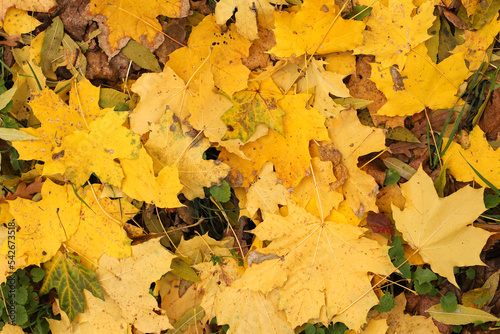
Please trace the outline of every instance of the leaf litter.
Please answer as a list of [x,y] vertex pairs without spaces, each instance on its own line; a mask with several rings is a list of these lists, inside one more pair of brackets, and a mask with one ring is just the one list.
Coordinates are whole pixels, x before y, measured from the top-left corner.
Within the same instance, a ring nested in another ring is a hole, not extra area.
[[[493,38],[499,33],[498,8],[489,1],[459,4],[433,1],[325,2],[314,0],[272,3],[224,2],[193,6],[184,1],[154,2],[141,9],[136,3],[91,1],[84,14],[45,0],[28,9],[24,3],[6,4],[2,9],[6,35],[23,35],[22,43],[15,47],[2,45],[5,101],[0,117],[4,128],[18,129],[27,135],[3,139],[2,168],[2,282],[14,271],[40,266],[48,273],[61,271],[61,281],[47,275],[43,286],[55,287],[58,307],[62,320],[47,319],[53,333],[88,329],[120,332],[127,325],[143,332],[167,332],[290,333],[348,328],[356,332],[391,333],[402,330],[450,333],[450,325],[462,326],[479,321],[496,321],[500,310],[493,291],[484,292],[492,299],[476,308],[459,304],[444,314],[439,303],[419,310],[406,304],[407,297],[420,294],[420,299],[476,289],[500,266],[490,251],[482,251],[499,216],[495,168],[498,127],[488,123],[488,143],[475,118],[495,112],[495,67],[500,65]],[[145,63],[166,40],[177,45],[161,71]],[[400,174],[395,184],[385,185],[386,162],[419,170]],[[71,273],[59,259],[69,259],[85,276],[86,283],[68,284]],[[177,41],[161,30],[162,26],[172,28],[184,17],[178,29],[190,28],[187,40]],[[420,143],[403,143],[392,129],[404,129]],[[9,253],[8,233],[16,228],[17,254]],[[446,45],[446,19],[454,25],[454,44]],[[121,49],[128,44],[142,43],[141,56]],[[412,269],[406,280],[400,280],[398,268],[410,262]],[[123,52],[128,62],[104,74]],[[459,117],[440,117],[465,105],[466,114]],[[368,218],[386,214],[382,229]],[[245,67],[257,56],[266,67]],[[481,78],[469,79],[485,60]],[[46,14],[52,7],[62,11],[61,17]],[[68,21],[68,14],[78,15],[81,22]],[[94,55],[102,51],[106,55],[96,63]],[[65,34],[80,29],[84,21],[88,31]],[[28,322],[13,322],[26,331]],[[436,323],[423,316],[427,308]],[[477,280],[469,279],[470,270],[477,272]],[[390,254],[399,254],[397,264],[391,260]],[[403,243],[391,243],[394,233]],[[30,32],[39,21],[46,23]],[[433,121],[443,118],[438,129]]]

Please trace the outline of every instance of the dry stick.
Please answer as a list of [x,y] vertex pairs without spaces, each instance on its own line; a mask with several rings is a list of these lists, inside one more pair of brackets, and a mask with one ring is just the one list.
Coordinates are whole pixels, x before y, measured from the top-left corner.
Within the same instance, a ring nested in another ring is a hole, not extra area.
[[221,210],[222,215],[223,215],[227,222],[228,226],[231,230],[238,244],[242,258],[244,255],[244,253],[238,237],[233,228],[231,225],[231,223],[226,214],[223,207],[211,196],[210,197],[211,201],[216,205],[219,210]]
[[84,122],[87,129],[89,129],[88,123],[87,123],[81,102],[80,96],[79,93],[78,88],[75,81],[73,81],[74,89],[77,97],[79,108],[79,113],[81,116]]
[[104,214],[109,218],[116,223],[121,227],[123,226],[123,223],[118,220],[107,213],[101,205],[97,197],[92,185],[88,180],[87,182],[92,193],[94,197],[97,204]]
[[[192,75],[188,81],[185,85],[185,90],[182,90],[185,92],[190,82],[192,81],[194,77],[200,69],[201,69],[211,56],[212,48],[210,48],[210,53],[198,68]],[[200,131],[186,147],[181,153],[178,157],[175,163],[176,165],[179,161],[196,140],[200,134],[202,134],[204,130],[203,130],[201,131]],[[182,106],[184,102],[184,99],[185,95],[184,93],[181,103],[181,109],[182,111]]]
[[[433,140],[434,144],[436,148],[436,153],[437,153],[441,169],[442,167],[443,169],[441,156],[440,154],[440,150],[438,147],[437,142],[435,138],[433,129],[428,114],[426,110],[424,110],[424,113],[426,117],[430,130],[431,136]],[[451,138],[450,139],[451,141]]]
[[320,210],[321,218],[321,222],[324,223],[324,213],[322,204],[320,196],[318,187],[313,168],[312,164],[310,161],[310,166],[311,172],[313,179],[315,189],[318,201],[318,206]]
[[130,94],[129,89],[127,84],[130,73],[131,67],[133,63],[132,60],[130,60],[126,75],[124,82],[123,93],[127,93],[130,97]]
[[360,167],[358,168],[360,169],[364,168],[367,165],[379,157],[388,150],[387,147],[379,153],[374,157],[368,161]]
[[344,9],[349,2],[347,0],[339,11],[327,30],[323,38],[318,44],[308,59],[306,59],[306,62],[303,67],[299,72],[288,88],[288,89],[285,90],[284,95],[286,95],[294,84],[295,82],[302,74],[307,67],[310,61],[311,61],[315,54],[323,43],[336,22],[338,18],[341,14]]
[[116,8],[132,16],[140,21],[141,21],[147,25],[154,30],[162,34],[174,42],[182,46],[182,47],[186,47],[186,45],[185,45],[171,37],[162,31],[140,17],[120,7],[110,3],[107,3],[108,6],[111,6]]
[[67,251],[71,251],[69,252],[75,253],[80,257],[84,258],[85,259],[94,265],[98,268],[100,268],[104,270],[118,278],[120,280],[122,279],[119,277],[114,273],[106,268],[99,266],[99,264],[95,262],[79,252],[72,248],[68,246],[63,243],[62,245],[63,245],[66,250]]

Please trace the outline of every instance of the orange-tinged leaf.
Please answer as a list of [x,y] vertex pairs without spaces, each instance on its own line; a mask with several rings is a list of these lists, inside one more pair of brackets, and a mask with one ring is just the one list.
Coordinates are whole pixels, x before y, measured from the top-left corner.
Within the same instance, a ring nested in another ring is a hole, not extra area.
[[59,251],[52,259],[44,264],[45,274],[43,284],[40,290],[40,295],[47,294],[51,288],[56,288],[58,295],[61,308],[68,316],[71,323],[78,313],[84,312],[85,303],[84,294],[84,289],[88,290],[95,296],[104,300],[103,292],[97,278],[96,273],[80,264],[80,258],[70,253],[61,254]]
[[173,110],[175,115],[183,120],[186,117],[182,117],[183,107],[187,107],[185,97],[187,91],[183,80],[177,76],[170,67],[166,66],[162,73],[147,73],[141,76],[132,86],[132,90],[140,96],[140,100],[130,116],[130,129],[136,133],[141,135],[150,130],[148,125],[157,123],[167,108]]
[[60,173],[74,184],[80,186],[86,182],[92,173],[96,174],[101,181],[113,185],[120,186],[124,176],[120,164],[114,160],[124,158],[131,159],[138,158],[141,146],[140,137],[122,125],[128,117],[128,112],[123,112],[110,111],[90,124],[88,131],[76,131],[62,139],[60,146],[52,156],[51,161],[47,161],[44,167],[44,175],[51,175]]
[[[99,199],[101,194],[98,184],[93,184],[94,193],[88,185],[80,191],[79,195],[87,205],[83,204],[81,210],[79,227],[76,231],[65,244],[73,251],[82,255],[82,263],[89,268],[95,268],[100,257],[104,254],[118,258],[129,257],[131,254],[131,239],[129,239],[123,227],[126,221],[132,218],[139,210],[125,200],[112,200],[108,198]],[[98,204],[96,201],[96,196],[99,200]]]
[[151,131],[149,139],[145,146],[148,151],[160,167],[157,169],[162,169],[166,166],[177,167],[181,184],[184,186],[182,192],[187,198],[191,200],[197,197],[204,198],[204,192],[203,187],[209,187],[214,184],[219,184],[229,171],[229,167],[213,160],[203,160],[203,154],[210,146],[209,140],[201,136],[192,137],[183,132],[178,118],[174,116],[171,110],[168,110],[158,124],[151,125]]
[[289,95],[282,99],[279,103],[286,113],[283,119],[285,137],[273,130],[269,130],[269,134],[245,145],[241,149],[246,156],[253,161],[249,161],[223,150],[220,157],[225,162],[232,167],[230,176],[233,184],[247,187],[255,182],[257,175],[265,163],[269,161],[273,163],[278,177],[286,188],[295,187],[310,169],[311,157],[309,151],[309,140],[328,140],[327,130],[324,126],[324,119],[315,108],[306,109],[309,94],[299,94],[297,95]]
[[[38,202],[19,198],[9,203],[9,211],[16,220],[16,224],[20,229],[16,235],[17,241],[16,245],[17,249],[16,253],[20,255],[27,255],[27,266],[33,264],[38,265],[51,259],[60,248],[62,243],[68,240],[76,231],[78,227],[81,204],[73,194],[71,187],[65,186],[60,186],[47,179],[42,188],[42,200]],[[2,247],[1,254],[7,254],[7,242]]]
[[190,81],[194,75],[198,75],[203,71],[205,66],[209,67],[216,85],[218,87],[225,92],[230,95],[237,91],[244,89],[247,85],[247,81],[250,71],[247,67],[243,65],[241,59],[248,56],[251,43],[245,38],[235,32],[234,25],[230,26],[228,31],[223,31],[221,27],[215,22],[215,18],[210,14],[192,30],[187,46],[179,49],[170,54],[167,64],[186,82]]
[[439,198],[430,177],[420,167],[416,174],[412,177],[410,181],[401,185],[403,194],[406,199],[405,209],[401,210],[393,205],[393,215],[397,228],[402,234],[405,241],[422,257],[425,262],[430,264],[433,271],[446,278],[452,283],[457,286],[453,270],[454,267],[484,265],[478,256],[491,233],[479,228],[472,226],[472,222],[482,213],[486,210],[483,200],[483,189],[474,189],[467,186],[445,198]]
[[[381,63],[382,70],[392,65],[398,65],[400,70],[404,67],[408,53],[414,48],[432,37],[426,32],[432,25],[436,18],[433,14],[434,8],[434,4],[430,1],[425,2],[417,9],[412,1],[389,0],[386,6],[377,1],[365,1],[365,5],[372,7],[370,16],[366,24],[372,29],[363,31],[364,44],[355,48],[355,54],[371,54],[376,56],[376,60]],[[414,10],[418,13],[413,14]]]
[[130,0],[92,0],[88,8],[89,13],[98,23],[103,32],[99,36],[99,44],[109,57],[116,55],[127,43],[131,38],[140,42],[151,50],[155,49],[163,42],[164,37],[161,33],[162,28],[156,17],[159,15],[164,15],[168,17],[184,17],[188,15],[189,11],[189,2],[185,0],[170,0],[166,1],[154,0],[139,5],[136,1]]
[[254,133],[256,129],[257,125],[264,123],[270,128],[283,135],[284,135],[283,121],[282,119],[285,113],[278,103],[284,96],[270,77],[269,79],[258,81],[250,81],[247,88],[241,91],[234,93],[232,97],[233,107],[228,110],[222,115],[222,119],[227,125],[227,132],[222,140],[237,138],[246,143]]
[[378,186],[373,177],[360,170],[357,165],[359,157],[370,153],[380,151],[385,149],[385,137],[384,130],[365,126],[360,123],[355,110],[345,110],[340,113],[339,117],[329,121],[328,128],[329,135],[336,149],[342,153],[342,164],[346,167],[349,174],[347,179],[343,185],[343,191],[348,204],[357,216],[361,217],[365,212],[370,211],[378,212],[378,208],[375,204]]
[[288,207],[288,215],[284,217],[280,215],[266,214],[262,223],[257,226],[254,232],[259,239],[272,241],[269,246],[258,250],[262,254],[275,254],[281,258],[266,261],[248,268],[242,278],[249,289],[267,292],[279,287],[280,296],[279,309],[284,310],[291,325],[295,327],[313,319],[320,318],[323,307],[326,312],[327,322],[342,322],[357,331],[366,320],[366,312],[379,301],[372,290],[369,272],[384,275],[391,273],[394,268],[387,254],[389,248],[380,245],[375,241],[362,237],[366,230],[355,226],[329,221],[322,221],[317,217],[308,213],[289,200]]
[[148,292],[151,284],[159,279],[170,270],[171,260],[176,257],[163,247],[158,240],[152,240],[132,247],[132,257],[119,260],[105,254],[101,257],[97,271],[97,275],[106,299],[111,298],[117,305],[126,321],[142,332],[159,332],[166,329],[172,328],[166,316],[157,314],[159,310],[157,300]]
[[464,150],[457,142],[452,142],[443,157],[443,163],[449,171],[458,181],[467,182],[472,181],[476,182],[484,187],[488,187],[486,183],[482,181],[469,165],[470,164],[486,179],[496,187],[500,189],[500,169],[498,165],[500,157],[500,150],[495,150],[489,145],[481,128],[477,126],[469,133],[470,147]]
[[[409,52],[405,67],[398,75],[403,83],[395,81],[391,73],[391,68],[383,69],[380,65],[372,64],[371,80],[375,82],[378,89],[382,91],[387,98],[387,102],[378,110],[377,115],[396,116],[412,115],[421,111],[427,107],[432,109],[451,108],[458,100],[456,94],[459,86],[466,78],[469,72],[465,65],[463,53],[450,56],[437,65],[427,56],[427,49],[424,43]],[[392,68],[393,73],[398,72],[396,68]]]
[[365,24],[360,21],[342,19],[339,14],[339,7],[330,1],[314,0],[306,0],[296,12],[275,11],[275,27],[274,32],[276,37],[277,45],[270,50],[271,53],[279,57],[290,57],[294,55],[298,57],[304,54],[312,55],[313,54],[321,55],[336,52],[341,52],[351,50],[362,43],[363,39],[361,33],[365,28]]

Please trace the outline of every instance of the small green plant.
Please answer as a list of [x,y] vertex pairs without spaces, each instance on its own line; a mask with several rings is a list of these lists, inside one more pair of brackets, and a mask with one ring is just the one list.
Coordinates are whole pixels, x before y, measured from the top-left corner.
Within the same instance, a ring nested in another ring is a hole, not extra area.
[[323,326],[316,327],[315,325],[309,324],[311,323],[306,324],[305,328],[303,332],[300,333],[305,334],[342,334],[349,329],[343,323],[337,322],[339,323],[331,324],[327,327]]
[[238,255],[234,249],[231,249],[230,252],[233,255],[231,256],[220,256],[213,254],[210,259],[213,265],[221,265],[223,262],[223,258],[227,257],[232,258],[233,258],[238,261],[238,266],[243,266],[244,264],[242,257]]
[[[32,333],[39,334],[45,334],[51,332],[46,318],[55,318],[51,310],[51,305],[41,303],[39,296],[35,289],[34,285],[42,280],[45,274],[43,269],[34,266],[27,274],[26,269],[19,269],[8,278],[6,283],[1,284],[3,302],[0,305],[0,331],[6,323],[12,323],[19,326],[24,329],[29,329]],[[15,319],[11,316],[15,314]]]

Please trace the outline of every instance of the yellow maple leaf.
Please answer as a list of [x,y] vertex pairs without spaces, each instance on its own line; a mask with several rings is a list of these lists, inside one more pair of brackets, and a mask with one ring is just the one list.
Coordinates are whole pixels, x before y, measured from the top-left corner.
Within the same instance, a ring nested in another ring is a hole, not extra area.
[[371,210],[377,212],[379,211],[375,203],[378,186],[373,177],[360,170],[357,165],[360,156],[385,149],[385,135],[384,130],[370,127],[362,125],[357,116],[356,110],[346,110],[341,112],[339,116],[329,121],[328,126],[329,135],[335,147],[342,155],[342,163],[347,169],[349,175],[342,188],[347,202],[358,218],[366,212]]
[[484,265],[479,256],[485,243],[491,233],[479,228],[472,226],[472,222],[482,213],[486,210],[483,200],[483,189],[474,189],[467,186],[445,198],[439,198],[430,177],[420,167],[416,174],[408,182],[401,185],[402,191],[406,201],[404,211],[392,205],[394,219],[398,230],[402,232],[403,237],[414,250],[422,257],[425,262],[430,264],[433,271],[446,278],[452,283],[457,286],[454,274],[454,267],[465,266]]
[[266,214],[263,221],[253,231],[259,239],[272,241],[267,247],[257,250],[262,254],[275,254],[278,258],[265,261],[260,264],[252,264],[242,277],[248,289],[266,293],[278,287],[280,295],[279,309],[285,311],[288,320],[293,327],[301,325],[312,319],[328,322],[342,322],[357,331],[366,320],[366,314],[371,307],[379,302],[371,288],[369,272],[384,275],[391,273],[394,268],[387,254],[388,248],[379,244],[375,241],[362,237],[366,229],[355,226],[329,221],[324,221],[307,212],[292,201],[288,202],[288,215],[284,217],[280,215]]
[[200,282],[196,283],[196,289],[197,295],[202,296],[200,306],[202,306],[206,313],[205,318],[209,320],[216,316],[216,302],[220,297],[223,291],[233,284],[240,276],[238,266],[238,261],[230,257],[223,258],[221,263],[215,265],[211,262],[203,262],[193,266],[197,271],[200,278]]
[[377,316],[376,319],[386,319],[388,327],[387,334],[403,333],[422,334],[439,334],[440,332],[432,320],[432,318],[419,315],[412,315],[404,313],[405,311],[407,301],[404,293],[402,293],[395,298],[396,306],[391,311],[382,313]]
[[120,186],[124,176],[119,163],[114,160],[124,158],[131,159],[138,158],[141,146],[140,137],[122,125],[128,117],[128,112],[109,111],[108,113],[89,124],[88,131],[76,131],[62,139],[57,152],[52,155],[51,161],[47,161],[44,167],[44,175],[62,174],[74,184],[79,186],[85,183],[93,172],[105,183]]
[[245,145],[241,149],[251,161],[247,160],[223,150],[220,156],[222,160],[232,167],[230,177],[234,185],[247,187],[255,181],[258,174],[264,164],[269,161],[273,163],[278,177],[286,188],[291,188],[296,186],[309,170],[311,157],[309,151],[309,140],[329,140],[324,123],[324,117],[320,115],[318,111],[313,108],[307,109],[308,94],[287,95],[279,103],[286,113],[283,119],[285,136],[269,129],[269,134]]
[[141,201],[145,201],[149,203],[155,203],[158,207],[165,208],[170,208],[183,206],[178,200],[177,195],[183,188],[179,180],[178,169],[174,166],[166,166],[159,172],[156,178],[153,167],[153,161],[144,148],[140,148],[138,159],[121,159],[120,161],[125,177],[122,182],[121,188],[126,194],[135,199]]
[[31,0],[3,0],[0,5],[0,20],[4,22],[6,13],[9,8],[14,7],[18,9],[26,11],[47,12],[52,8],[56,6],[57,4],[55,0],[39,0],[35,1]]
[[175,115],[183,120],[182,114],[183,106],[185,102],[186,87],[183,80],[177,76],[173,70],[166,65],[162,73],[148,73],[141,76],[132,86],[132,90],[140,96],[140,100],[133,111],[130,116],[130,129],[136,133],[142,135],[149,130],[149,125],[158,122],[167,108],[172,109]]
[[92,85],[87,79],[84,79],[73,86],[70,92],[70,101],[68,106],[58,95],[48,88],[32,93],[32,99],[29,103],[33,111],[33,113],[41,123],[41,127],[37,128],[27,128],[22,130],[32,135],[42,139],[34,141],[27,141],[13,142],[13,145],[19,153],[21,158],[27,160],[37,159],[36,160],[48,161],[52,160],[52,156],[58,152],[63,138],[77,130],[82,130],[87,128],[88,124],[107,111],[101,110],[98,104],[99,96],[99,88]]
[[266,294],[256,291],[252,291],[241,286],[241,284],[228,287],[218,296],[216,303],[216,316],[219,324],[229,324],[230,328],[228,333],[240,333],[244,334],[265,333],[270,332],[278,334],[294,334],[293,327],[289,324],[283,311],[278,309],[279,294],[276,290]]
[[150,1],[144,4],[139,4],[132,0],[91,0],[88,11],[89,15],[93,17],[98,23],[100,28],[104,32],[99,35],[99,44],[109,57],[116,55],[128,42],[131,38],[143,44],[151,50],[155,50],[163,41],[164,37],[161,32],[162,27],[156,18],[159,14],[174,18],[187,16],[189,13],[189,2],[185,0],[172,0],[164,1],[156,0]]
[[60,310],[61,320],[51,319],[46,319],[49,323],[52,334],[80,333],[106,333],[127,334],[127,323],[120,313],[120,311],[116,304],[108,297],[105,301],[93,296],[91,292],[83,290],[85,298],[85,312],[77,314],[72,323],[69,319],[67,315],[64,311]]
[[131,254],[131,242],[123,228],[125,222],[133,217],[139,211],[136,207],[126,201],[112,200],[108,198],[99,199],[101,193],[99,184],[92,184],[93,192],[88,185],[80,191],[79,195],[87,205],[82,205],[80,217],[80,222],[78,228],[75,232],[65,244],[74,252],[80,255],[82,264],[90,268],[95,268],[100,257],[104,254],[118,258],[129,257]]
[[234,240],[232,237],[226,237],[219,241],[212,238],[206,234],[199,236],[195,236],[193,239],[185,240],[183,236],[177,248],[176,253],[182,256],[190,258],[193,264],[196,264],[210,261],[213,255],[225,257],[226,256],[232,256],[229,250],[233,248]]
[[[244,144],[240,139],[221,140],[227,131],[227,126],[224,122],[221,117],[225,112],[231,108],[232,104],[230,99],[225,96],[225,94],[221,94],[214,84],[212,76],[209,69],[206,69],[195,82],[199,88],[198,94],[188,95],[188,104],[190,115],[188,119],[189,124],[195,129],[202,132],[213,143],[217,143],[225,148],[230,152],[239,155],[244,158],[244,154],[240,151],[240,147]],[[258,126],[250,140],[256,139],[263,135],[267,134],[268,129],[265,125]]]
[[[279,57],[290,57],[294,55],[298,57],[304,54],[311,55],[313,54],[322,55],[334,52],[341,52],[351,50],[363,42],[362,32],[365,28],[364,22],[353,20],[345,20],[340,17],[338,6],[331,2],[327,2],[320,0],[306,0],[299,9],[291,12],[283,11],[275,12],[275,26],[274,31],[277,43],[269,52]],[[297,9],[293,7],[291,10]]]
[[160,312],[157,301],[149,292],[151,284],[159,279],[167,272],[171,270],[170,265],[175,256],[163,247],[158,240],[151,240],[132,247],[132,257],[119,260],[106,254],[100,258],[98,268],[96,272],[104,293],[105,299],[111,298],[121,311],[121,316],[131,325],[144,333],[159,332],[166,329],[173,328],[166,316],[155,312]]
[[478,69],[482,62],[488,60],[487,50],[500,30],[500,21],[497,21],[499,15],[498,14],[489,22],[482,26],[479,30],[475,31],[465,30],[463,36],[465,40],[463,44],[456,46],[451,52],[455,54],[465,53],[465,58],[469,63],[468,67],[470,71],[474,71]]
[[[304,208],[309,212],[319,217],[325,217],[329,215],[333,208],[337,208],[344,198],[342,194],[331,188],[337,180],[333,172],[333,166],[331,161],[321,161],[318,157],[314,157],[311,162],[312,168],[312,172],[310,176],[303,178],[298,186],[294,190],[291,196],[293,200],[297,202],[300,206]],[[318,203],[318,195],[321,199],[321,203]]]
[[243,142],[248,142],[254,133],[258,125],[264,123],[270,128],[283,135],[284,133],[282,118],[286,112],[280,107],[278,102],[284,97],[280,90],[274,83],[272,78],[259,81],[250,81],[247,88],[241,91],[234,93],[232,97],[233,107],[226,111],[221,118],[227,125],[228,131],[222,139],[239,139]]
[[183,187],[182,193],[191,200],[197,197],[204,198],[204,192],[203,187],[209,187],[214,184],[219,184],[229,171],[229,167],[212,160],[203,160],[203,154],[210,146],[209,140],[201,136],[191,137],[183,132],[178,119],[173,114],[172,110],[168,110],[163,116],[158,124],[151,125],[151,131],[148,142],[144,145],[148,151],[158,165],[157,170],[162,169],[166,166],[173,166],[177,167],[179,174],[179,179]]
[[268,0],[259,0],[255,1],[243,0],[222,0],[217,3],[215,10],[215,16],[216,22],[220,25],[224,25],[235,14],[236,23],[235,25],[239,34],[251,41],[259,38],[258,27],[269,29],[273,27],[274,21],[274,6],[270,4]]
[[[426,32],[432,25],[436,18],[433,14],[434,8],[434,4],[429,1],[423,3],[420,7],[416,8],[412,1],[389,0],[387,7],[376,0],[365,4],[373,8],[366,24],[372,29],[363,31],[364,44],[355,48],[354,54],[371,54],[376,56],[376,61],[381,63],[381,68],[384,69],[392,65],[396,65],[401,69],[404,67],[407,56],[411,49],[419,45],[432,37]],[[416,10],[416,14],[412,13]]]
[[19,35],[33,31],[41,22],[29,15],[26,11],[11,7],[6,14],[3,29],[10,35]]
[[207,15],[192,31],[187,46],[179,49],[170,54],[167,64],[186,82],[190,81],[195,75],[199,75],[203,71],[205,66],[209,67],[212,73],[215,85],[231,96],[235,92],[244,89],[247,85],[247,81],[250,71],[247,67],[243,65],[241,59],[248,56],[251,43],[245,38],[235,32],[234,25],[229,26],[228,32],[224,30],[215,22],[215,18],[211,15]]
[[379,64],[372,64],[371,79],[384,94],[388,101],[378,110],[377,115],[396,116],[412,115],[421,111],[427,107],[432,109],[451,108],[458,100],[456,94],[459,86],[466,78],[469,72],[465,65],[463,53],[453,55],[436,65],[428,58],[426,44],[422,44],[410,51],[404,69],[398,73],[397,68],[389,68],[383,69]]
[[279,210],[279,205],[286,205],[288,194],[286,189],[282,184],[278,184],[276,172],[273,171],[273,164],[270,162],[266,162],[262,168],[255,183],[250,186],[246,195],[246,207],[251,218],[259,209],[263,212],[278,214]]
[[[42,188],[42,200],[38,202],[20,198],[9,202],[9,211],[15,219],[17,226],[21,229],[16,233],[17,243],[17,254],[22,255],[27,255],[27,259],[26,266],[34,264],[38,266],[42,263],[51,259],[60,248],[62,243],[68,240],[76,231],[79,225],[79,219],[81,204],[73,193],[73,191],[70,186],[60,186],[47,179]],[[8,246],[4,243],[1,250],[1,254],[7,254]]]
[[469,165],[469,163],[486,179],[496,187],[500,189],[500,170],[497,166],[500,156],[500,150],[495,150],[489,145],[481,128],[477,126],[469,133],[470,147],[464,150],[457,142],[452,142],[442,158],[447,170],[459,181],[466,182],[473,181],[478,183],[484,187],[488,187],[486,183],[482,181]]

